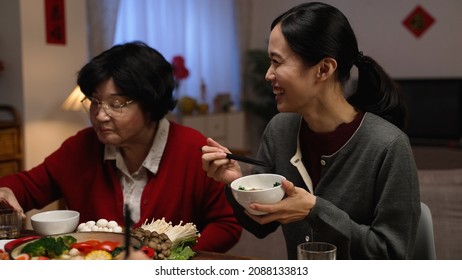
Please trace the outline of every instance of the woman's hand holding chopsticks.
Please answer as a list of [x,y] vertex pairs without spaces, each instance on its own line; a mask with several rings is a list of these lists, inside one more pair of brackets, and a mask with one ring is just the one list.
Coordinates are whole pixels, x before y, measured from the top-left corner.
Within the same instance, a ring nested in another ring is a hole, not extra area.
[[215,180],[228,184],[238,178],[242,176],[242,173],[239,165],[237,161],[232,159],[226,158],[230,152],[226,147],[222,146],[211,138],[207,138],[207,145],[200,148],[202,155],[202,166],[203,170],[207,172],[207,175]]

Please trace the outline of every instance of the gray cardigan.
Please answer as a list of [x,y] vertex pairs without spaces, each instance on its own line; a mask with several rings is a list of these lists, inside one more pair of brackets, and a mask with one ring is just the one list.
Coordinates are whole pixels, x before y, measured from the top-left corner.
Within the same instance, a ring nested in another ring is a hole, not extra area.
[[[314,193],[317,197],[316,204],[306,219],[282,226],[289,259],[296,259],[296,246],[304,241],[307,235],[316,241],[325,241],[337,245],[337,259],[411,259],[420,213],[419,185],[416,166],[407,136],[398,128],[374,114],[366,113],[358,129],[344,146],[334,154],[322,156],[322,175]],[[283,175],[297,186],[311,190],[311,180],[303,164],[298,143],[298,136],[301,120],[301,116],[293,113],[280,113],[271,120],[264,132],[257,158],[275,164],[273,169],[255,168],[256,173],[270,172]],[[227,191],[228,197],[236,211],[237,216],[243,226],[258,237],[262,238],[276,229],[279,223],[259,225],[245,215]]]

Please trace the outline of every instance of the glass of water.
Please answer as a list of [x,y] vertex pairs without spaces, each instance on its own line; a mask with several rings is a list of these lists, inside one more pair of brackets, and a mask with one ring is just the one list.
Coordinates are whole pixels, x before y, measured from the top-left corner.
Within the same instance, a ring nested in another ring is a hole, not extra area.
[[337,249],[335,245],[329,243],[323,242],[306,242],[298,245],[297,248],[297,256],[298,260],[336,260],[336,251]]
[[13,239],[19,237],[22,225],[22,217],[21,213],[16,212],[12,209],[4,209],[0,208],[0,239]]

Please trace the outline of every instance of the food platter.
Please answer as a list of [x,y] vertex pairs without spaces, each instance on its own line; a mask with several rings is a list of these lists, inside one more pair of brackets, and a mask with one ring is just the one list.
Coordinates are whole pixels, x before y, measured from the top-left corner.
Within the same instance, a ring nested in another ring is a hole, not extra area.
[[[10,259],[34,259],[65,259],[75,260],[86,259],[90,260],[99,259],[121,259],[126,257],[125,239],[130,235],[130,243],[133,248],[144,253],[148,259],[162,260],[166,259],[175,260],[184,260],[191,259],[197,254],[192,248],[197,243],[200,233],[192,222],[185,223],[181,222],[175,225],[162,219],[153,219],[150,223],[147,219],[140,227],[132,229],[128,232],[114,231],[116,223],[102,219],[96,221],[88,221],[79,225],[76,232],[64,234],[39,236],[29,236],[17,239],[5,244],[5,248],[9,255]],[[134,258],[144,258],[141,255]]]
[[[71,236],[75,238],[78,242],[82,242],[90,240],[107,241],[118,242],[123,245],[125,240],[125,235],[122,233],[100,232],[74,232],[76,233],[71,233],[56,235],[50,235],[50,237],[55,237],[55,238],[67,236]],[[28,236],[30,237],[21,238],[14,240],[9,243],[5,244],[5,250],[10,253],[10,258],[14,260],[18,258],[21,254],[24,247],[29,244],[38,240],[42,236]],[[133,247],[138,248],[142,247],[142,241],[138,238],[133,235],[130,239],[130,242]]]

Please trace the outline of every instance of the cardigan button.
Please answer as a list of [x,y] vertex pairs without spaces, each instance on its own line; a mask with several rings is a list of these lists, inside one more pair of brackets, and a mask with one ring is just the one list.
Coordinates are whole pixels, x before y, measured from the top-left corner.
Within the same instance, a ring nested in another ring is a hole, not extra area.
[[143,200],[143,205],[147,205],[148,203],[148,201],[147,200]]
[[321,160],[320,163],[323,167],[324,166],[326,165],[326,161],[325,160]]

